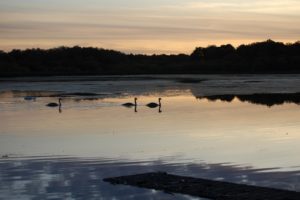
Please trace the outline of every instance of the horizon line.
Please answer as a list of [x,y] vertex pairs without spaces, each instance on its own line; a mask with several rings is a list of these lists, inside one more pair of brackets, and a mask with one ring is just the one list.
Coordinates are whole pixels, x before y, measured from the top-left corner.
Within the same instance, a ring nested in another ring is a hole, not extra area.
[[[11,53],[12,51],[16,51],[37,50],[48,50],[60,48],[72,48],[76,47],[85,48],[92,48],[102,50],[114,51],[129,55],[131,54],[136,55],[181,55],[179,54],[189,55],[189,53],[183,53],[185,52],[163,53],[147,53],[137,52],[137,50],[133,50],[132,52],[129,52],[123,49],[115,49],[103,47],[87,45],[83,45],[76,44],[72,45],[65,45],[55,46],[47,48],[39,47],[16,48],[15,48],[8,50],[4,50],[0,49],[0,52]],[[219,47],[226,45],[230,45],[236,49],[241,46],[244,45],[249,45],[258,43],[269,42],[281,43],[285,45],[295,44],[300,43],[300,39],[298,40],[294,40],[294,42],[285,42],[277,40],[269,39],[265,39],[267,40],[262,40],[254,42],[245,43],[241,43],[237,45],[236,45],[229,43],[225,43],[217,45],[218,44],[210,44],[205,46],[195,46],[193,50],[190,53],[191,53],[197,48],[207,48],[212,46]]]

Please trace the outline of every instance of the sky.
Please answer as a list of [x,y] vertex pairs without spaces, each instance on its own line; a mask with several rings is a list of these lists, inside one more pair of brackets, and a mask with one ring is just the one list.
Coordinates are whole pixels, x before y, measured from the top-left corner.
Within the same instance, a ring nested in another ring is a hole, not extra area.
[[162,53],[171,54],[192,52],[195,47],[199,46],[218,45],[230,43],[236,46],[269,39],[285,42],[294,42],[300,40],[300,0],[228,0],[224,1],[218,0],[0,0],[0,49],[7,51],[16,48],[20,49],[31,48],[49,48],[61,46],[88,46],[119,50],[128,53],[158,54]]

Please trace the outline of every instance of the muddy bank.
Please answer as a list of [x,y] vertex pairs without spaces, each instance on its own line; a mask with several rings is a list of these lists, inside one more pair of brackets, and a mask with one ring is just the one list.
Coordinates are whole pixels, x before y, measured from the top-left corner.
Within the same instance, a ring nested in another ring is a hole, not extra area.
[[248,200],[300,200],[300,193],[298,192],[288,191],[276,189],[261,187],[245,185],[216,181],[197,178],[188,177],[180,176],[173,175],[161,172],[155,173],[149,173],[118,177],[104,179],[104,181],[113,184],[119,184],[137,186],[137,187],[161,190],[168,193],[177,193],[184,194],[212,199],[221,200],[241,200],[239,199]]

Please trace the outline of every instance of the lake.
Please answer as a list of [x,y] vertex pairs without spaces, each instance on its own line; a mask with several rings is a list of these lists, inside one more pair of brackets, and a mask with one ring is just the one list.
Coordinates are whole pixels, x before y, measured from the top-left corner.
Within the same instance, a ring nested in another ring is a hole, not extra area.
[[[0,78],[0,177],[0,199],[198,199],[193,197],[179,194],[168,194],[158,191],[125,186],[116,186],[103,182],[102,178],[148,172],[163,171],[174,174],[284,189],[300,192],[300,79],[299,75],[167,75],[154,76],[146,76],[58,77],[32,78]],[[63,106],[51,108],[44,105],[53,102],[57,102],[60,97]],[[137,107],[123,107],[122,103],[133,102],[136,96],[137,100]],[[160,107],[150,108],[146,106],[150,102],[158,103],[158,98],[162,98]]]

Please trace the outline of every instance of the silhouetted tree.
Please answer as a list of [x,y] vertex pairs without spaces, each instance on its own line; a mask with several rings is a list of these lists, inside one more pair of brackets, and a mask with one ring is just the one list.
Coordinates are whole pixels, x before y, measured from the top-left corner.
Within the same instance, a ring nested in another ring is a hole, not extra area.
[[45,50],[39,49],[13,50],[9,52],[0,51],[0,76],[30,76],[53,75],[93,75],[116,74],[158,74],[201,73],[300,73],[300,41],[290,44],[266,40],[268,41],[254,43],[247,45],[241,45],[236,48],[229,44],[218,46],[198,47],[189,55],[182,54],[174,55],[157,55],[127,54],[117,51],[91,47],[85,48],[77,46],[71,47],[61,47]]

